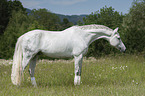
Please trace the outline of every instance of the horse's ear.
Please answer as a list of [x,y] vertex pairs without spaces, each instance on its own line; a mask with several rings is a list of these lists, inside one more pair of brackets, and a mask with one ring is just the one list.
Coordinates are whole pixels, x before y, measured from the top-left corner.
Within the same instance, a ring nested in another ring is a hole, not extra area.
[[114,36],[114,35],[118,30],[120,28],[116,27],[118,28],[114,29],[112,36]]
[[114,33],[117,32],[119,28],[117,27],[118,28],[114,29]]

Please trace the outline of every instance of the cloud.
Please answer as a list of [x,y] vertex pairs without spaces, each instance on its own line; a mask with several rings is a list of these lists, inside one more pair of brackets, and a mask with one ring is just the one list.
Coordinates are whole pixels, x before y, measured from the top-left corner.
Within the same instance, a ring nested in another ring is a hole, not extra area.
[[20,0],[22,3],[24,7],[29,8],[39,8],[39,6],[42,2],[41,1],[33,0]]
[[88,1],[86,0],[49,0],[51,4],[58,5],[70,5],[77,4],[78,3]]
[[45,4],[50,5],[48,4],[55,5],[61,5],[65,6],[72,5],[83,2],[87,1],[89,0],[20,0],[25,8],[30,8],[31,9],[35,8],[36,9],[43,8],[43,7],[47,5]]

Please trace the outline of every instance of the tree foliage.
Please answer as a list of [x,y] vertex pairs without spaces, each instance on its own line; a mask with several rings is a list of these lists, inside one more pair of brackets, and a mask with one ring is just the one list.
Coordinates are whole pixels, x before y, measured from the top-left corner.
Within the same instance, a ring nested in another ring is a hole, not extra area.
[[58,30],[59,28],[58,29],[60,21],[59,17],[52,13],[46,9],[37,9],[39,10],[33,9],[30,15],[33,16],[35,21],[38,21],[39,25],[42,25],[43,27],[43,29],[48,30]]
[[0,13],[0,35],[3,34],[4,31],[6,27],[9,20],[8,16],[9,17],[8,9],[8,5],[7,0],[1,0],[0,3],[0,10],[1,8]]
[[66,18],[64,18],[62,24],[61,29],[65,29],[72,26],[74,24],[72,22],[68,22],[70,21]]
[[25,32],[28,28],[28,27],[31,23],[27,15],[28,14],[26,14],[22,11],[13,11],[12,13],[12,17],[11,17],[6,29],[4,33],[2,38],[0,39],[2,39],[1,44],[2,45],[0,49],[1,49],[0,52],[0,57],[4,57],[2,58],[6,57],[8,58],[12,57],[13,52],[15,47],[15,43],[16,43],[18,37],[25,33]]
[[118,13],[120,12],[115,11],[115,9],[111,7],[107,8],[109,7],[106,6],[104,7],[99,10],[95,12],[90,14],[90,15],[83,19],[84,21],[85,26],[87,24],[98,24],[108,26],[109,28],[113,28],[113,29],[117,27],[120,27],[122,23],[123,17],[123,15],[121,14]]
[[17,11],[21,10],[25,11],[25,9],[22,5],[20,1],[16,0],[13,1],[9,0],[0,0],[0,34],[1,36],[4,32],[4,31],[6,28],[9,21],[9,17],[10,18],[12,14],[11,14],[13,10]]
[[138,0],[134,2],[132,8],[130,8],[130,11],[123,20],[123,24],[122,24],[124,31],[123,29],[124,33],[124,36],[125,44],[127,47],[129,53],[141,52],[145,51],[145,1],[141,0]]

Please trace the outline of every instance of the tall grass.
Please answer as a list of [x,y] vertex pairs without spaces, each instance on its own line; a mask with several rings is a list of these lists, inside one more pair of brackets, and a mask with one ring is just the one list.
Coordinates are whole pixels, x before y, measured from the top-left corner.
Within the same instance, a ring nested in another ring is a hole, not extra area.
[[7,65],[7,66],[0,64],[0,96],[145,96],[145,60],[143,56],[129,55],[126,55],[122,56],[108,56],[97,59],[92,58],[88,58],[83,60],[82,72],[81,81],[81,85],[79,86],[74,86],[73,84],[74,72],[74,65],[73,60],[67,60],[69,61],[62,60],[50,61],[46,60],[42,60],[38,62],[37,63],[35,74],[37,85],[38,83],[38,88],[34,88],[31,84],[30,79],[28,72],[28,66],[26,69],[24,73],[24,81],[23,81],[21,86],[16,86],[12,85],[10,78],[11,70],[11,65]]

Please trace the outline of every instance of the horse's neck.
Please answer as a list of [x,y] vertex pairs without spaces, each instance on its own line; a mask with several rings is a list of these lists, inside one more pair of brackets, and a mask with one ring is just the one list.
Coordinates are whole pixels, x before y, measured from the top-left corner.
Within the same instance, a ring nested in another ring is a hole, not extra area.
[[112,32],[105,29],[93,29],[89,30],[86,30],[87,33],[85,37],[85,42],[86,40],[87,45],[89,45],[94,41],[98,39],[101,39],[102,38],[108,41],[110,40],[110,35],[111,37]]

